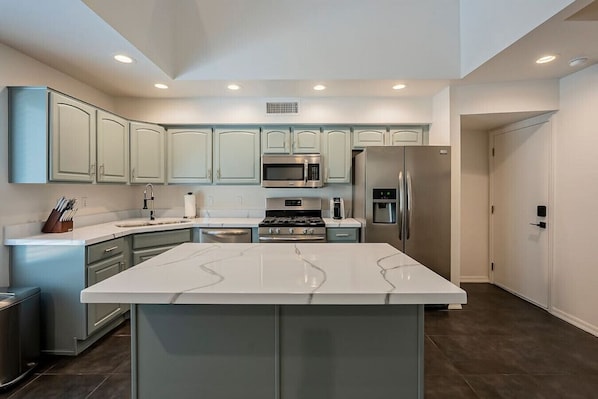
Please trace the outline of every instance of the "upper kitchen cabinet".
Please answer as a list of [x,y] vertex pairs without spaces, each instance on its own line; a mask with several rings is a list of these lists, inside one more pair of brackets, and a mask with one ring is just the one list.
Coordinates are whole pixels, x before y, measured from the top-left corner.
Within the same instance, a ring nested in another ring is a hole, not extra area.
[[217,184],[260,184],[260,128],[217,128],[214,132],[214,151],[213,155],[214,181]]
[[268,127],[262,129],[262,153],[282,154],[301,153],[320,153],[320,128],[313,128],[293,127],[292,129],[288,127]]
[[45,87],[10,87],[9,92],[9,181],[15,183],[45,183],[49,181],[82,182],[93,182],[95,173],[96,131],[96,109],[87,104],[53,91]]
[[165,158],[164,154],[165,140],[165,129],[160,126],[152,124],[137,122],[130,122],[131,148],[130,152],[131,170],[131,183],[165,183]]
[[291,150],[291,131],[290,127],[270,127],[262,129],[261,137],[262,153],[267,153],[290,154]]
[[310,128],[294,127],[292,131],[292,153],[320,153],[320,136],[321,132],[319,127],[314,128]]
[[351,183],[351,165],[352,161],[351,140],[351,132],[349,128],[340,128],[338,129],[324,129],[322,136],[322,154],[324,166],[324,183]]
[[423,144],[423,127],[391,127],[389,131],[389,145],[398,146],[419,145]]
[[167,160],[167,181],[170,183],[195,183],[200,184],[211,183],[212,179],[212,128],[206,128],[204,129],[168,129],[166,133],[168,153]]
[[386,145],[387,141],[387,129],[383,127],[361,127],[353,129],[353,148],[361,148],[369,146],[381,146]]
[[97,114],[97,182],[102,183],[127,183],[129,178],[129,122],[122,118],[104,111],[98,109]]

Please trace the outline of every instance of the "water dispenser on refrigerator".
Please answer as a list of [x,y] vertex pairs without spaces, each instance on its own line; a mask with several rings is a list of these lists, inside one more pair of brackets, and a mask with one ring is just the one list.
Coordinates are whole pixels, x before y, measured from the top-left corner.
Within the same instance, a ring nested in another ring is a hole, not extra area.
[[372,200],[373,210],[373,223],[395,224],[397,220],[397,189],[388,189],[374,188],[372,194],[373,202]]

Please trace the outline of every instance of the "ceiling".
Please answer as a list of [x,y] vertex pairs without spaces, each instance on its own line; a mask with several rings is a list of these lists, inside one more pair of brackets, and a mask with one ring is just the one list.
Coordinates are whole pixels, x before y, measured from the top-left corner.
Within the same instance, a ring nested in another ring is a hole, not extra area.
[[[521,80],[560,78],[598,61],[598,6],[591,0],[526,0],[524,7],[516,0],[504,0],[499,4],[493,0],[190,0],[0,0],[0,42],[113,96],[126,97],[196,97],[200,96],[303,97],[325,96],[342,97],[430,97],[447,86]],[[533,60],[547,51],[558,55],[556,62],[539,66]],[[133,64],[126,65],[115,62],[112,56],[123,52],[136,60]],[[588,57],[586,64],[570,67],[569,60],[578,56]],[[230,83],[238,83],[242,89],[233,92],[225,88]],[[152,87],[157,82],[166,83],[170,89],[160,90]],[[316,92],[311,88],[316,84],[326,84],[327,90]],[[408,86],[399,91],[390,89],[397,82]]]

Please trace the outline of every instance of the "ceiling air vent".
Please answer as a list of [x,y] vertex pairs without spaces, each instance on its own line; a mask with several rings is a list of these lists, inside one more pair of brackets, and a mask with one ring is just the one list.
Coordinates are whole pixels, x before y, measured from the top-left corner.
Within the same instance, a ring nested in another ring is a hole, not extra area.
[[266,104],[266,115],[291,114],[299,114],[299,101],[267,101]]

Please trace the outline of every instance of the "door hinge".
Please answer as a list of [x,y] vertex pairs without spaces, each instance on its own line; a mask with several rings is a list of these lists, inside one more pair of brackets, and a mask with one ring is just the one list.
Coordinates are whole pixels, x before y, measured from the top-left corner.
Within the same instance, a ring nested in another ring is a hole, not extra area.
[[495,148],[492,148],[492,155],[494,158],[495,154]]
[[491,271],[494,271],[494,262],[492,262],[491,265]]

